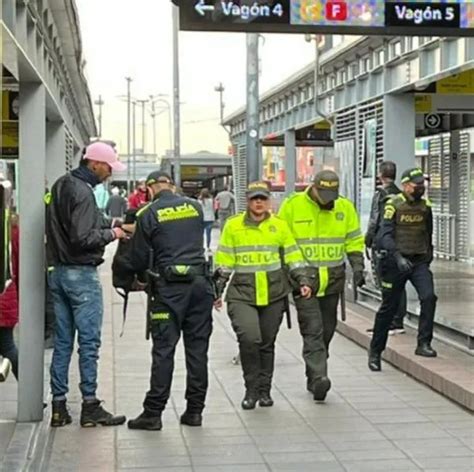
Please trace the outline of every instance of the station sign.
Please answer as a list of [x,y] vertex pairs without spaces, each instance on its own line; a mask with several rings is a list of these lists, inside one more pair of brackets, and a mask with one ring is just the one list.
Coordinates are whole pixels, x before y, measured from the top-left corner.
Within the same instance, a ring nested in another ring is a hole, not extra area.
[[202,0],[172,0],[180,9],[180,29],[188,31],[223,31],[269,33],[300,33],[411,36],[474,36],[474,2],[470,0],[403,1],[391,0]]

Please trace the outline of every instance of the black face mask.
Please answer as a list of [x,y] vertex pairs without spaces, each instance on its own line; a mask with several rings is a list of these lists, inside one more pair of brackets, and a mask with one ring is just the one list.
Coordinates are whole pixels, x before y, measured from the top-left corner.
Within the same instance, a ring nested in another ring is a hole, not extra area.
[[421,200],[421,199],[425,193],[426,190],[424,186],[422,185],[418,186],[416,186],[413,191],[412,196],[414,199],[415,200]]

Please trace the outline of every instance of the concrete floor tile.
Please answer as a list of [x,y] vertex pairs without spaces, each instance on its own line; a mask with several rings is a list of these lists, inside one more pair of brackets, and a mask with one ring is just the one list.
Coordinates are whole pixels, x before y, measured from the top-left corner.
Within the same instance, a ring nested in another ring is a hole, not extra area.
[[408,459],[397,459],[393,460],[377,460],[343,461],[342,464],[347,472],[374,472],[397,471],[407,472],[420,471],[420,468],[413,462]]

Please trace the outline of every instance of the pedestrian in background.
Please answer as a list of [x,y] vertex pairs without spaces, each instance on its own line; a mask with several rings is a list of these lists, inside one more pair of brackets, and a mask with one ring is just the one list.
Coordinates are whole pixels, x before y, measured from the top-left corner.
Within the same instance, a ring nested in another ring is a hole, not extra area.
[[203,211],[204,225],[205,243],[208,250],[210,250],[211,243],[212,229],[215,222],[214,205],[214,201],[208,189],[206,188],[201,190],[198,200],[202,207]]
[[118,187],[113,187],[111,191],[111,195],[107,204],[106,209],[106,214],[112,218],[118,218],[122,219],[124,216],[127,209],[127,203],[126,199],[121,196]]
[[135,189],[133,193],[128,197],[128,208],[131,210],[138,210],[146,204],[148,200],[147,196],[147,192],[146,181],[142,178],[137,184]]
[[18,351],[15,344],[13,331],[19,320],[19,302],[18,297],[19,275],[19,231],[17,215],[12,214],[11,219],[11,258],[12,280],[6,289],[0,296],[0,355],[7,359],[11,362],[13,375],[18,379]]
[[274,368],[275,342],[282,321],[288,294],[292,291],[283,266],[287,266],[298,287],[298,293],[305,298],[311,298],[310,278],[306,276],[306,265],[302,254],[285,222],[270,213],[270,192],[265,182],[256,182],[249,185],[247,191],[247,211],[229,219],[224,227],[216,255],[216,263],[218,267],[214,276],[216,283],[218,299],[215,306],[219,309],[222,305],[222,293],[229,278],[234,273],[227,292],[228,314],[239,343],[239,350],[246,392],[241,404],[242,408],[246,410],[254,409],[258,401],[260,407],[272,407],[271,388]]
[[125,166],[119,162],[117,154],[111,146],[102,142],[96,142],[88,146],[79,167],[58,179],[52,188],[46,213],[47,253],[49,273],[49,284],[53,295],[56,318],[54,348],[51,366],[52,413],[51,426],[60,427],[72,422],[66,403],[69,367],[77,330],[79,349],[80,388],[82,395],[81,426],[88,427],[99,425],[110,426],[124,424],[125,416],[115,416],[105,410],[96,396],[98,362],[103,312],[102,288],[99,279],[97,268],[102,263],[105,246],[115,240],[126,236],[120,227],[111,229],[109,221],[97,207],[92,189],[109,178],[113,170],[124,170]]
[[230,188],[227,184],[224,188],[224,190],[218,193],[215,199],[218,207],[218,214],[220,229],[222,231],[224,226],[227,219],[235,213],[235,198],[234,194],[230,190]]
[[[392,196],[398,195],[402,192],[395,183],[397,168],[395,163],[391,161],[383,161],[379,167],[379,177],[380,184],[376,189],[372,202],[369,223],[365,238],[365,244],[367,249],[370,253],[375,266],[375,271],[377,275],[377,283],[381,288],[381,278],[380,255],[375,248],[375,238],[377,233],[380,228],[383,217],[385,202]],[[405,332],[404,327],[404,320],[407,310],[407,296],[405,291],[400,295],[399,306],[390,326],[389,334],[402,334]]]

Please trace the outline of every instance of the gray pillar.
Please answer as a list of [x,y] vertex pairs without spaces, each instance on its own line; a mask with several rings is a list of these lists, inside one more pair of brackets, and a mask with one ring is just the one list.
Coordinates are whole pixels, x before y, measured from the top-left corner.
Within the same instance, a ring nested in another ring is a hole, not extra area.
[[41,421],[43,417],[44,359],[44,248],[45,208],[43,200],[46,150],[45,89],[43,85],[28,83],[20,84],[19,186],[20,266],[19,272],[20,276],[19,369],[18,404],[18,421],[22,422]]
[[404,95],[384,95],[383,118],[384,123],[383,136],[384,148],[383,159],[394,161],[397,165],[398,181],[403,171],[415,165],[415,115],[414,97],[411,93]]
[[285,169],[286,173],[285,186],[285,195],[288,195],[295,191],[296,176],[297,172],[296,153],[296,137],[295,130],[287,130],[285,133]]
[[52,186],[57,179],[66,173],[66,148],[65,125],[61,122],[48,122],[46,125],[46,176],[48,188],[51,189]]
[[461,150],[461,140],[460,131],[454,131],[450,133],[450,154],[449,177],[450,181],[449,186],[449,210],[450,214],[455,215],[455,220],[450,222],[451,227],[449,233],[451,235],[451,239],[450,243],[457,260],[464,254],[461,254],[462,240],[462,235],[459,231],[459,220],[462,210],[462,194],[460,169],[459,162]]
[[253,34],[247,34],[247,101],[246,124],[246,139],[247,161],[247,174],[248,182],[258,181],[261,177],[262,169],[260,154],[259,129],[259,55],[258,51],[259,43],[259,35]]

